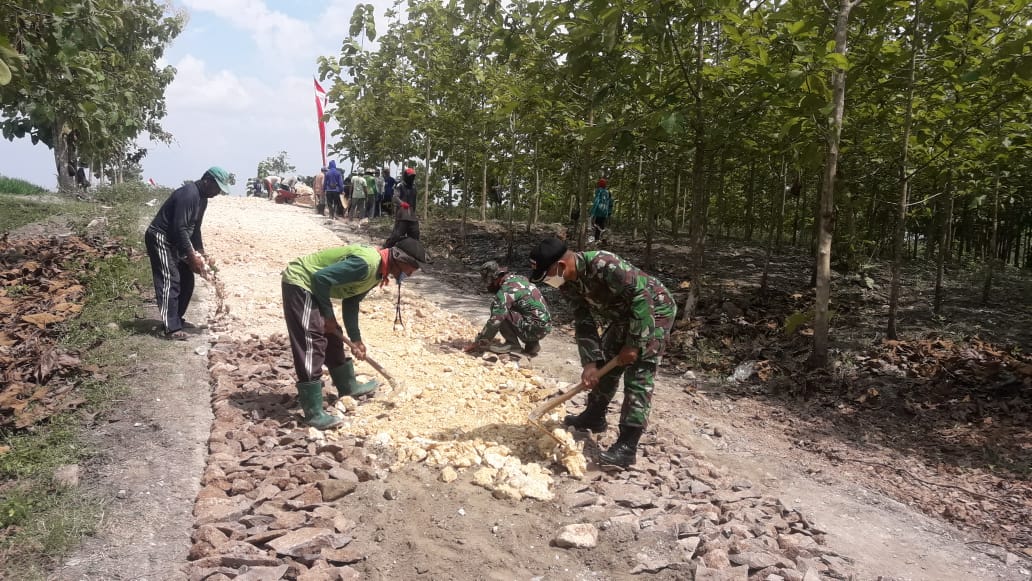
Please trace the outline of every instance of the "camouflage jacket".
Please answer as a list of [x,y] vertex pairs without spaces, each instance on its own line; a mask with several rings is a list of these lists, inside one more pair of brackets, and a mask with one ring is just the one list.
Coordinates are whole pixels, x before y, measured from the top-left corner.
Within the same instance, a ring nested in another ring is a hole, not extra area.
[[613,253],[605,251],[575,252],[577,280],[565,282],[560,288],[562,294],[572,305],[575,322],[575,334],[582,364],[602,361],[604,357],[598,329],[600,324],[620,323],[628,325],[625,346],[638,346],[643,357],[649,356],[650,342],[656,332],[656,311],[659,306],[665,316],[670,308],[676,309],[669,293],[661,282]]
[[543,335],[551,332],[551,315],[544,298],[539,289],[525,277],[517,274],[508,273],[502,281],[500,287],[491,303],[490,316],[483,329],[477,336],[476,341],[487,340],[494,338],[510,310],[521,314],[527,325],[540,329]]

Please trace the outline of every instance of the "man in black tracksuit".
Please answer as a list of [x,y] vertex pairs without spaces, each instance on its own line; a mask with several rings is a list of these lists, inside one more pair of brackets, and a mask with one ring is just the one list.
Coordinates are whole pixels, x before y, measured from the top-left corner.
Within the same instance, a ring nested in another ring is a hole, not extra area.
[[414,168],[405,168],[402,181],[395,186],[393,198],[395,206],[396,221],[392,232],[384,244],[384,248],[390,248],[400,240],[408,236],[418,241],[420,237],[419,224],[416,212],[416,189],[414,183],[416,175]]
[[157,305],[164,327],[165,336],[171,339],[186,340],[183,317],[191,300],[195,284],[195,274],[202,274],[205,268],[204,251],[201,227],[209,199],[221,193],[228,194],[229,174],[222,168],[213,165],[198,181],[188,183],[173,192],[160,208],[145,234],[145,242],[151,265]]

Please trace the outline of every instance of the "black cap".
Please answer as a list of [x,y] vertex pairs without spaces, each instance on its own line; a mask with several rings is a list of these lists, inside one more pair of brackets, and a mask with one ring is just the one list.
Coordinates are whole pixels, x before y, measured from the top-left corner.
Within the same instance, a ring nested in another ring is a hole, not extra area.
[[567,244],[562,240],[555,237],[551,237],[542,241],[531,251],[530,256],[532,271],[530,280],[534,282],[540,282],[549,268],[565,254],[567,250]]
[[421,265],[432,263],[429,255],[420,241],[413,238],[406,237],[397,242],[392,249],[399,251],[403,256],[398,258],[404,259],[407,258]]

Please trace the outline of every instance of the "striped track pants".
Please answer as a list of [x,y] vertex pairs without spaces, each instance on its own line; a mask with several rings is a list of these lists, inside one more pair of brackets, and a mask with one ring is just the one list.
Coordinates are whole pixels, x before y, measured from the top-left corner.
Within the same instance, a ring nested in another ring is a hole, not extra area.
[[321,379],[324,362],[328,369],[333,369],[345,363],[347,356],[344,345],[342,331],[339,326],[333,334],[324,333],[324,319],[317,306],[311,293],[305,289],[295,285],[282,282],[282,293],[284,316],[287,326],[294,366],[299,382],[315,381]]
[[179,260],[177,249],[170,244],[165,233],[154,228],[148,228],[145,235],[145,243],[150,262],[157,306],[166,333],[174,332],[182,329],[184,316],[193,295],[195,284],[195,276],[185,261]]

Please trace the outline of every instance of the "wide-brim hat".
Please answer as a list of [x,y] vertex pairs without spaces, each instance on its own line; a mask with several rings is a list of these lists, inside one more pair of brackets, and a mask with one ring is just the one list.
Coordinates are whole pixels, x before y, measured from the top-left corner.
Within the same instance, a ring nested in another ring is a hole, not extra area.
[[561,258],[567,251],[567,244],[562,240],[555,237],[551,237],[542,241],[530,252],[530,259],[532,270],[530,280],[534,282],[539,282],[543,280],[545,274],[551,266]]
[[398,252],[397,259],[403,261],[414,263],[421,268],[423,265],[432,263],[432,259],[421,242],[413,238],[403,238],[394,245],[392,249]]

